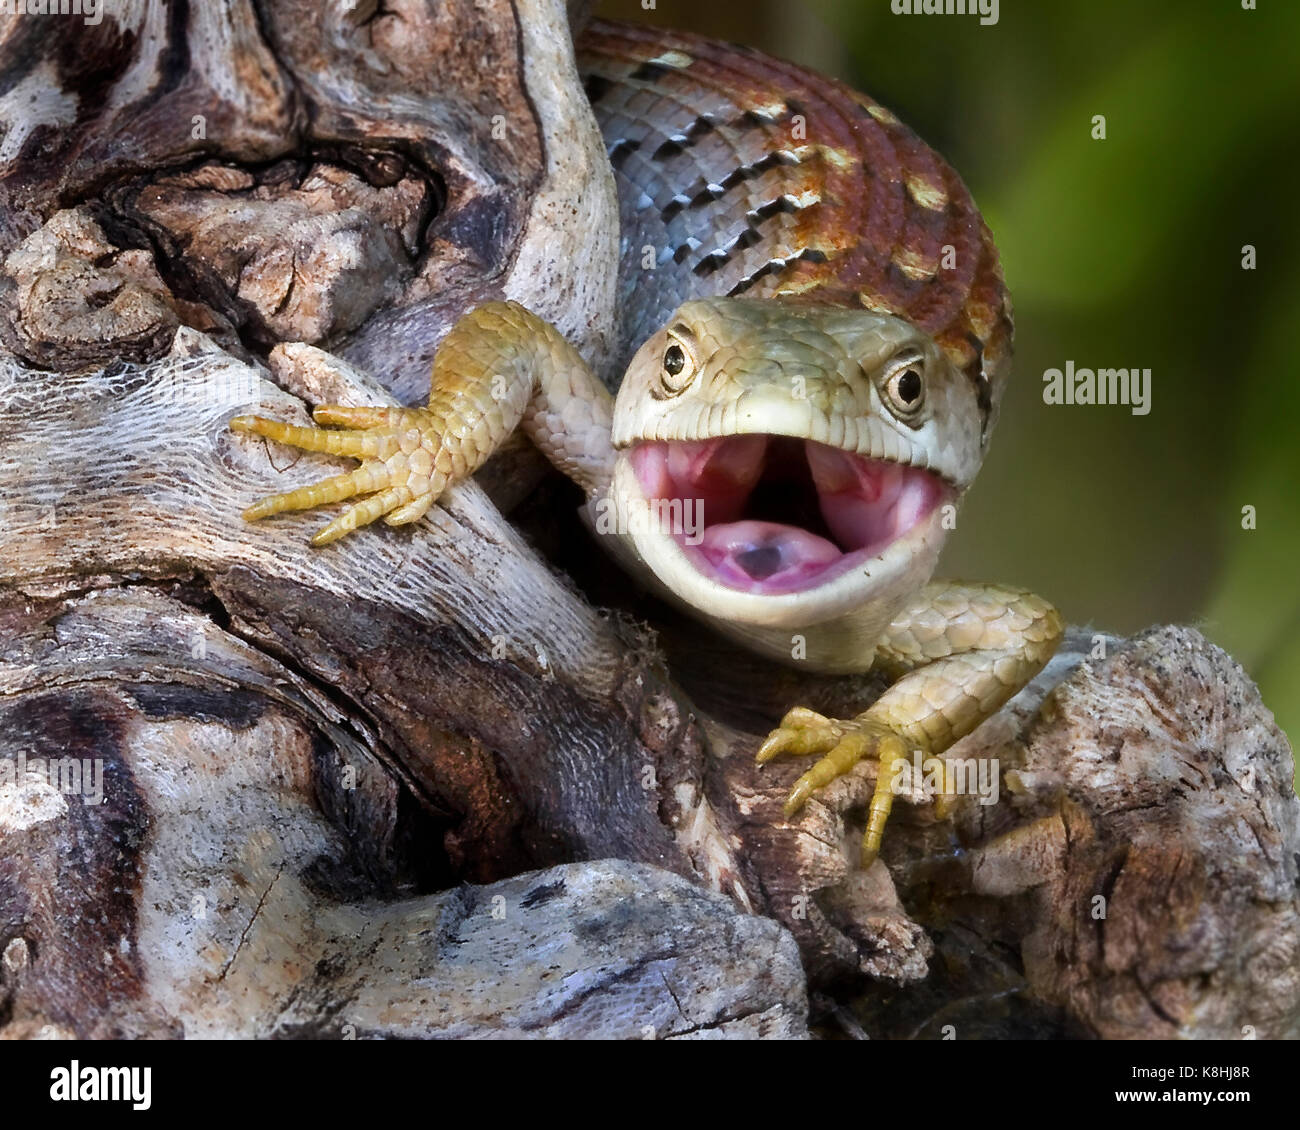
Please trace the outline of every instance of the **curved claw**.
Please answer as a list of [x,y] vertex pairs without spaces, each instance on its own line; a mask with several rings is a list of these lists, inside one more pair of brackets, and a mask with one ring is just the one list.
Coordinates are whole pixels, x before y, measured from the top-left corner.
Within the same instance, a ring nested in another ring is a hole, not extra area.
[[369,524],[379,517],[411,502],[412,495],[409,489],[403,486],[388,488],[351,507],[320,530],[310,539],[313,546],[323,546],[362,526]]
[[384,519],[389,526],[399,526],[413,523],[425,514],[432,506],[434,499],[431,493],[426,493],[387,514]]
[[383,516],[390,525],[408,524],[424,515],[447,484],[449,476],[436,466],[436,449],[441,442],[440,434],[433,431],[428,413],[408,408],[318,406],[313,415],[318,422],[342,426],[336,429],[303,427],[257,416],[235,416],[228,424],[234,432],[258,435],[306,450],[347,456],[363,460],[359,468],[310,485],[259,500],[243,512],[244,520],[253,521],[289,510],[303,510],[364,495],[371,496],[354,504],[316,533],[310,543],[323,546]]
[[382,438],[376,434],[299,426],[257,415],[240,415],[232,418],[227,425],[231,431],[241,434],[257,435],[304,450],[359,458],[371,458],[384,454],[381,450]]
[[844,732],[843,725],[808,708],[796,707],[784,716],[778,729],[769,734],[756,753],[756,763],[763,764],[784,753],[803,755],[822,753],[831,748],[839,741]]
[[801,707],[793,707],[784,717],[781,723],[782,727],[809,727],[813,726],[832,727],[840,727],[839,723],[809,708]]
[[263,498],[243,512],[242,517],[250,522],[287,511],[310,509],[328,503],[345,500],[358,494],[384,489],[390,482],[389,473],[384,464],[368,462],[357,469],[292,491]]
[[792,818],[814,793],[850,771],[860,761],[868,757],[876,758],[879,765],[862,843],[861,867],[869,867],[877,857],[885,825],[892,808],[897,765],[910,757],[915,747],[896,731],[866,715],[846,721],[827,718],[806,708],[794,708],[782,719],[781,726],[764,741],[757,754],[758,762],[763,763],[783,753],[822,753],[820,759],[795,782],[784,804],[785,819]]
[[814,792],[850,771],[867,753],[873,742],[867,735],[855,730],[843,734],[827,753],[796,781],[784,805],[784,812],[787,818],[797,812]]

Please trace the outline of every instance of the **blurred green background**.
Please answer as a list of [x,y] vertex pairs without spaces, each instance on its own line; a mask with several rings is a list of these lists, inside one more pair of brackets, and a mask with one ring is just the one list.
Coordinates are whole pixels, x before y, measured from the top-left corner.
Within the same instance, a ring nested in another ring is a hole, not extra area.
[[[889,106],[953,164],[971,188],[999,243],[1017,314],[1016,362],[996,438],[941,565],[942,575],[1026,584],[1055,602],[1070,621],[1126,635],[1164,621],[1194,624],[1244,664],[1286,733],[1300,736],[1300,436],[1300,366],[1296,360],[1300,284],[1300,2],[1260,0],[1260,11],[1243,10],[1240,0],[1107,0],[1032,5],[1003,0],[997,25],[981,26],[973,16],[894,16],[888,0],[763,0],[744,9],[667,0],[644,12],[638,0],[603,0],[596,12],[747,43],[841,78]],[[1069,360],[1080,366],[1151,368],[1151,412],[1137,417],[1124,406],[1046,406],[1041,374]],[[1256,247],[1257,269],[1242,270],[1242,247]],[[1106,140],[1092,139],[1092,116],[1106,117]],[[1256,529],[1243,530],[1242,511],[1255,507]]]

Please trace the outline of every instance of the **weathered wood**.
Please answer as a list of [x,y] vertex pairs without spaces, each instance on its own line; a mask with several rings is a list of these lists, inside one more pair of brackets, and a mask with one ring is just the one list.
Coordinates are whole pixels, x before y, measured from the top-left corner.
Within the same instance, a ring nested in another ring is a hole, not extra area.
[[181,585],[171,596],[140,586],[4,608],[0,679],[0,1032],[6,1036],[155,1037],[421,1037],[472,1034],[560,1036],[800,1035],[807,1010],[794,940],[773,922],[741,914],[732,904],[664,871],[612,861],[527,873],[487,887],[464,886],[430,897],[418,892],[449,883],[439,864],[439,834],[449,823],[373,753],[364,721],[342,713],[329,697],[192,606],[199,590]]
[[1011,813],[988,814],[981,849],[972,856],[973,891],[1003,899],[1025,893],[1032,902],[1032,927],[1021,943],[1027,983],[1036,997],[1061,1005],[1099,1035],[1110,1037],[1296,1038],[1300,1033],[1300,818],[1291,748],[1241,667],[1190,628],[1162,628],[1145,633],[1078,671],[1052,694],[1043,717],[1028,728]]
[[[0,70],[9,85],[0,106],[0,262],[6,259],[0,337],[14,354],[35,365],[71,369],[118,359],[147,360],[164,354],[178,322],[217,333],[225,346],[266,349],[277,340],[335,343],[407,403],[424,397],[435,343],[460,314],[490,298],[514,297],[556,322],[588,352],[603,353],[610,332],[617,257],[617,203],[599,132],[580,91],[562,5],[554,0],[324,5],[298,0],[196,4],[132,0],[110,6],[95,27],[75,19],[7,17],[0,21]],[[64,201],[89,201],[75,240],[44,229]],[[104,230],[111,247],[80,229]]]

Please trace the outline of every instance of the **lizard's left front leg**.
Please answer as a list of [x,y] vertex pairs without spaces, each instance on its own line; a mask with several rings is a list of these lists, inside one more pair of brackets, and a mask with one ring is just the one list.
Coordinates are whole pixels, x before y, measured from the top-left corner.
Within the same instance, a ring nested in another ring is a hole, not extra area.
[[993,714],[1039,672],[1056,649],[1063,634],[1063,621],[1054,607],[1027,591],[1003,586],[938,582],[925,586],[914,601],[897,615],[876,647],[875,665],[903,675],[866,711],[852,720],[832,720],[800,707],[790,711],[758,750],[757,761],[765,762],[783,753],[824,755],[795,784],[785,805],[789,817],[818,789],[846,773],[864,757],[875,756],[880,764],[862,845],[862,867],[875,860],[892,805],[897,767],[918,751],[924,756],[938,755]]

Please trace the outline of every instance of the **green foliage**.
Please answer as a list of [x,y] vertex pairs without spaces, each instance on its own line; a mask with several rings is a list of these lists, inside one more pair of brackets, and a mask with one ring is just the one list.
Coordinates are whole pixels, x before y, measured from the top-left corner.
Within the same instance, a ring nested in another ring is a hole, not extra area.
[[[883,100],[952,160],[968,180],[997,236],[1017,308],[1018,360],[998,440],[947,561],[946,572],[1024,581],[1058,602],[1071,620],[1128,632],[1166,620],[1192,621],[1246,665],[1284,729],[1300,735],[1300,367],[1294,326],[1300,309],[1300,212],[1296,202],[1300,119],[1300,5],[1267,2],[1250,12],[1237,1],[1002,5],[998,25],[983,28],[969,16],[894,16],[886,5],[839,0],[814,7],[850,46],[854,82]],[[1153,369],[1153,411],[1139,418],[1120,407],[1052,407],[1041,403],[1042,372],[1069,359],[1080,365],[1136,365]],[[1245,244],[1257,248],[1257,270],[1241,269]],[[1106,140],[1092,138],[1093,115],[1106,118]],[[1257,529],[1242,529],[1245,506],[1256,507]]]

